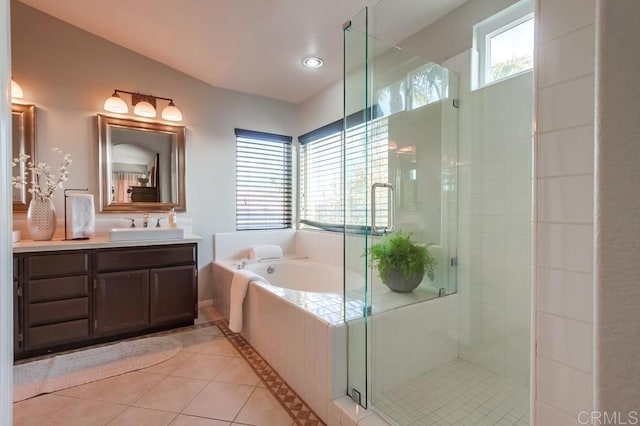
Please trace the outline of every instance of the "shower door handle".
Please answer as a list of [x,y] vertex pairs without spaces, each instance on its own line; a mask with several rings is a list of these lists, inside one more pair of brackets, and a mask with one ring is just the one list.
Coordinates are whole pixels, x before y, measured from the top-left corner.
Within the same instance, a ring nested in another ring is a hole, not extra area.
[[[396,212],[395,193],[393,185],[390,183],[374,183],[371,188],[371,212],[372,216],[371,221],[371,230],[373,235],[382,235],[393,232],[395,230],[396,222]],[[389,215],[387,227],[376,227],[376,190],[379,188],[386,188],[389,192],[389,202],[388,211]]]

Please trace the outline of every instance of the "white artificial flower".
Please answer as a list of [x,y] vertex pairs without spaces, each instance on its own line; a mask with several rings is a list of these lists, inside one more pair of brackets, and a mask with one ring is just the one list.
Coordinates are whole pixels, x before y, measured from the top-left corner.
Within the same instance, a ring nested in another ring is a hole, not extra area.
[[[66,153],[58,170],[57,176],[51,173],[51,168],[48,164],[41,162],[34,164],[29,155],[21,154],[12,160],[13,166],[20,164],[24,164],[24,175],[18,176],[12,178],[12,185],[17,188],[21,188],[28,183],[27,173],[30,173],[31,179],[31,186],[27,191],[32,194],[35,199],[42,201],[47,201],[51,199],[54,193],[57,188],[63,188],[64,182],[68,180],[68,172],[67,168],[71,163],[71,155]],[[62,154],[62,151],[58,148],[54,147],[51,152]]]

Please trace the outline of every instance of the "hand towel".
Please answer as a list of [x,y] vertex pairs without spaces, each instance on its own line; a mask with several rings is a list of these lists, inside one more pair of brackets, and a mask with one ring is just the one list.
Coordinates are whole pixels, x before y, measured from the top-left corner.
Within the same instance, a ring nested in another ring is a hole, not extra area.
[[93,194],[72,194],[68,196],[68,209],[69,215],[68,234],[65,238],[76,239],[80,239],[91,238],[95,236],[95,218],[94,199]]
[[235,270],[232,280],[230,293],[229,326],[230,330],[237,333],[242,330],[243,318],[243,302],[246,295],[249,282],[258,280],[262,280],[262,277],[248,270]]
[[259,245],[251,247],[249,251],[248,259],[263,259],[267,258],[271,259],[280,258],[283,256],[283,251],[281,247],[277,245]]

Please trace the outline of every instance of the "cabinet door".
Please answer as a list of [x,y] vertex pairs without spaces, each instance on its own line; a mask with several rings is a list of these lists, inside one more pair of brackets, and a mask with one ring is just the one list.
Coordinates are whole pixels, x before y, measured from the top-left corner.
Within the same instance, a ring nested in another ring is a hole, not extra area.
[[105,336],[142,329],[149,326],[149,270],[133,271],[96,274],[95,303],[95,317],[94,328],[97,336]]
[[196,317],[197,307],[196,308],[197,300],[196,267],[193,265],[152,269],[150,273],[151,275],[151,303],[150,308],[152,325],[159,325],[192,321]]
[[14,353],[19,353],[24,349],[23,342],[23,330],[21,318],[22,318],[21,311],[22,313],[22,300],[21,289],[19,285],[19,281],[14,279],[13,283],[14,301],[13,317],[14,339]]

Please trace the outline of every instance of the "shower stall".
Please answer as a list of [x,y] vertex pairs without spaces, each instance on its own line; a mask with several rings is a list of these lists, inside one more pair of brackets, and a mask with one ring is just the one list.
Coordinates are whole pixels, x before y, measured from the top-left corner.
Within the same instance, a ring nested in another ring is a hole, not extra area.
[[[396,424],[529,424],[530,277],[532,109],[532,72],[528,72],[479,90],[471,90],[471,51],[465,51],[438,65],[384,41],[387,1],[365,9],[344,25],[344,233],[344,309],[348,332],[348,394],[357,403]],[[388,233],[408,232],[416,242],[426,245],[437,261],[434,280],[426,277],[417,289],[408,293],[396,293],[383,284],[371,262],[369,249]],[[394,8],[410,2],[394,0]]]

